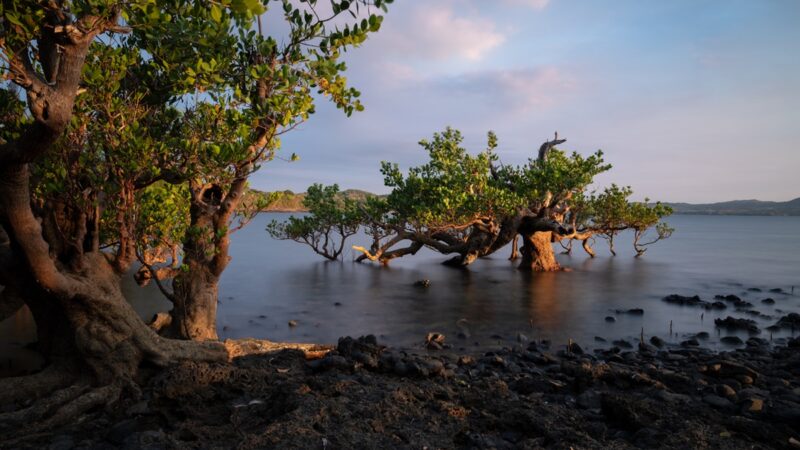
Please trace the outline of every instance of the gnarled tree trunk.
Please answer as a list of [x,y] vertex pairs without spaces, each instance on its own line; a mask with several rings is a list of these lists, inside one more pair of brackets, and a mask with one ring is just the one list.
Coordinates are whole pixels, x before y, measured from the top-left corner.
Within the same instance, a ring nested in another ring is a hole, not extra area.
[[521,248],[521,261],[518,267],[521,270],[544,271],[559,271],[561,268],[556,259],[552,246],[552,232],[537,231],[529,234],[521,234],[523,244]]
[[171,325],[169,336],[195,340],[214,340],[218,338],[216,328],[216,318],[218,298],[218,284],[219,278],[208,270],[204,265],[189,261],[188,272],[179,274],[173,282],[174,296]]
[[526,217],[522,219],[519,228],[519,233],[522,239],[523,244],[521,248],[521,261],[518,267],[521,270],[544,271],[556,271],[561,269],[555,257],[552,244],[555,235],[562,234],[566,234],[564,227],[557,221],[540,217]]

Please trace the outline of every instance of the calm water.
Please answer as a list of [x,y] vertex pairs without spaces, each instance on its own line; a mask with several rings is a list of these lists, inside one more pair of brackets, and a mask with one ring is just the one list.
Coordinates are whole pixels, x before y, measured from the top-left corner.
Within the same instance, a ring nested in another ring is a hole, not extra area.
[[[634,258],[629,235],[618,240],[618,257],[611,257],[603,240],[596,241],[597,258],[589,259],[577,245],[572,256],[558,256],[563,265],[574,269],[570,272],[534,274],[515,271],[515,263],[508,261],[508,247],[489,259],[478,261],[464,271],[439,265],[447,257],[428,251],[393,261],[389,268],[351,262],[354,256],[351,250],[342,262],[325,262],[304,245],[271,239],[263,229],[268,220],[289,216],[285,214],[261,214],[246,228],[234,234],[231,250],[233,259],[221,282],[218,327],[221,338],[255,337],[281,341],[308,341],[334,343],[342,335],[376,334],[384,343],[419,348],[428,331],[442,332],[456,348],[485,348],[515,342],[518,333],[563,344],[570,338],[589,348],[601,345],[594,342],[595,335],[611,339],[638,337],[642,327],[647,336],[655,334],[676,342],[693,332],[707,331],[713,336],[707,345],[717,348],[719,336],[713,325],[714,317],[731,315],[749,317],[729,309],[719,312],[669,305],[660,300],[667,294],[699,295],[709,301],[716,294],[735,294],[755,304],[757,309],[776,318],[790,311],[800,312],[800,295],[773,294],[766,291],[777,287],[800,294],[800,217],[674,216],[669,221],[677,230],[669,240],[654,245],[642,258]],[[1,352],[8,353],[32,337],[29,318],[22,313],[0,324]],[[126,294],[144,318],[169,307],[154,287],[140,288],[131,280],[125,284]],[[466,319],[471,338],[457,339],[459,319]],[[614,309],[644,308],[644,316],[614,314]],[[414,287],[415,280],[430,279],[429,288]],[[762,327],[773,324],[776,319],[756,319]],[[761,298],[774,297],[775,305],[760,304]],[[606,323],[604,316],[616,316],[617,322]],[[288,320],[297,320],[297,327],[288,327]],[[765,292],[749,292],[747,288],[760,288]],[[669,336],[670,320],[676,335]],[[367,244],[363,237],[352,243]]]

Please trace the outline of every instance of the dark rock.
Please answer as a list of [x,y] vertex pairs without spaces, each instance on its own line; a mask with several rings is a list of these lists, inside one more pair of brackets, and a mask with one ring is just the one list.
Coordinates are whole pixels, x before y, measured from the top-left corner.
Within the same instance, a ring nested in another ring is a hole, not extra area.
[[731,401],[735,401],[737,395],[735,390],[726,384],[721,384],[714,387],[717,394],[723,397],[730,399]]
[[762,300],[761,299],[761,303],[768,304],[774,304],[775,302],[775,300],[771,298],[766,298]]
[[633,309],[623,310],[615,310],[616,313],[619,314],[642,315],[644,314],[644,310],[640,308],[631,308]]
[[529,340],[528,336],[520,332],[518,332],[517,335],[517,342],[522,343],[528,342]]
[[753,306],[752,304],[748,302],[743,300],[739,297],[731,294],[731,295],[722,296],[718,295],[714,299],[723,300],[726,302],[731,303],[738,308],[749,308]]
[[594,339],[594,341],[599,342],[606,342],[608,341],[604,338],[599,336],[595,336]]
[[[772,416],[774,420],[785,423],[791,426],[796,426],[800,421],[800,406],[796,405],[783,405],[779,404],[771,407],[770,415]],[[800,448],[799,444],[797,448]]]
[[458,360],[458,365],[463,366],[474,365],[475,361],[473,357],[466,355],[464,356],[460,356]]
[[645,404],[632,397],[612,394],[603,394],[601,398],[601,410],[611,424],[623,429],[630,431],[635,431],[648,426],[652,423],[649,412]]
[[800,314],[796,313],[789,313],[779,319],[777,323],[774,326],[781,328],[794,329],[800,328]]
[[663,298],[662,300],[666,302],[671,304],[675,304],[685,306],[691,306],[710,307],[709,303],[700,299],[699,295],[690,296],[692,297],[673,294]]
[[122,444],[127,438],[135,433],[139,428],[139,422],[135,419],[126,419],[117,423],[111,427],[106,435],[106,439],[115,444]]
[[729,316],[724,319],[715,319],[714,324],[719,328],[724,328],[730,330],[740,330],[755,334],[761,333],[755,321],[749,319],[735,318]]
[[759,288],[758,288],[752,287],[754,288],[748,288],[747,290],[751,292],[761,292],[763,291]]
[[353,369],[353,364],[344,357],[339,355],[331,355],[329,354],[323,358],[309,362],[308,366],[312,371],[317,372],[332,370],[342,370],[349,371]]
[[426,367],[427,371],[430,376],[434,376],[441,375],[445,369],[444,365],[441,361],[434,359],[426,361]]
[[583,349],[575,342],[570,342],[567,347],[567,351],[574,354],[579,355],[583,355],[584,353]]
[[342,303],[340,302],[336,302],[335,301],[334,306],[342,306]]
[[589,389],[584,392],[576,397],[576,404],[580,407],[584,409],[601,409],[601,397],[595,390]]
[[706,403],[718,409],[728,410],[733,408],[733,403],[729,400],[720,396],[712,394],[708,394],[701,399]]
[[650,339],[650,343],[657,348],[662,348],[665,344],[665,342],[660,338],[656,336],[652,336]]
[[434,341],[428,341],[426,344],[426,348],[430,350],[439,350],[443,349],[443,345],[438,342]]
[[431,283],[430,280],[426,279],[422,279],[414,282],[414,286],[419,287],[425,287],[425,288],[429,287]]
[[628,349],[633,348],[632,344],[625,340],[621,339],[617,340],[615,340],[612,342],[615,346]]
[[606,316],[604,320],[611,323],[616,322],[616,318],[615,318],[612,316]]
[[700,345],[698,340],[694,338],[692,338],[683,341],[679,344],[683,347],[697,347]]
[[292,320],[288,321],[288,326],[291,327],[296,327],[298,324],[299,323],[295,320]]
[[702,340],[709,339],[710,335],[708,332],[702,331],[703,332],[699,332],[694,335],[694,338],[699,339],[704,339]]
[[720,339],[720,342],[730,345],[741,345],[744,343],[740,337],[736,336],[725,336]]
[[774,293],[783,293],[785,292],[781,289],[783,288],[773,288],[769,290],[769,292]]
[[710,304],[710,309],[719,309],[719,310],[728,308],[726,307],[728,306],[724,303],[719,301],[716,301]]
[[761,347],[769,345],[769,343],[766,339],[755,337],[750,337],[746,342],[747,346],[750,347]]
[[128,408],[127,413],[129,416],[140,415],[144,415],[150,412],[147,400],[141,401],[135,404]]
[[75,443],[72,437],[67,435],[59,435],[52,440],[48,450],[69,450],[75,448]]

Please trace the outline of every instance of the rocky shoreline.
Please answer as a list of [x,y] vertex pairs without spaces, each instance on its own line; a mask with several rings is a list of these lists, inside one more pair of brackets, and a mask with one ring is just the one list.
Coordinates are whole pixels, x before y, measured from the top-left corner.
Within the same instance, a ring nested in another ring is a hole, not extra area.
[[301,352],[288,350],[266,355],[242,357],[227,365],[185,363],[161,372],[154,372],[140,396],[129,395],[108,410],[98,411],[65,428],[28,433],[5,429],[0,436],[1,448],[300,448],[305,449],[392,448],[800,448],[800,337],[786,340],[785,345],[773,346],[761,338],[750,339],[744,348],[718,353],[694,345],[670,346],[642,342],[634,349],[625,350],[615,347],[586,354],[576,342],[560,348],[541,340],[478,355],[462,355],[446,351],[412,352],[382,347],[372,335],[357,339],[341,338],[335,350],[323,358],[307,362]]

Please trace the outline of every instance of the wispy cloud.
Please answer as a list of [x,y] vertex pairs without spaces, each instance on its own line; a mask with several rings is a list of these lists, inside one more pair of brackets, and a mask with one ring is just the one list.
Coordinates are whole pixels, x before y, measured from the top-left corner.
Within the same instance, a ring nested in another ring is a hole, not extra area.
[[505,0],[504,2],[511,5],[528,7],[537,10],[541,10],[547,7],[551,0]]
[[464,16],[451,5],[432,5],[426,3],[413,9],[407,17],[389,19],[381,35],[376,40],[384,41],[380,46],[382,50],[417,59],[445,61],[452,59],[462,59],[470,61],[479,61],[491,51],[505,42],[506,38],[497,28],[496,24],[488,19],[475,16]]
[[559,68],[551,66],[509,70],[496,70],[467,73],[458,76],[441,78],[436,81],[437,89],[452,92],[464,98],[471,98],[479,104],[499,106],[513,113],[524,112],[534,108],[546,108],[553,105],[573,92],[577,86],[575,78]]

